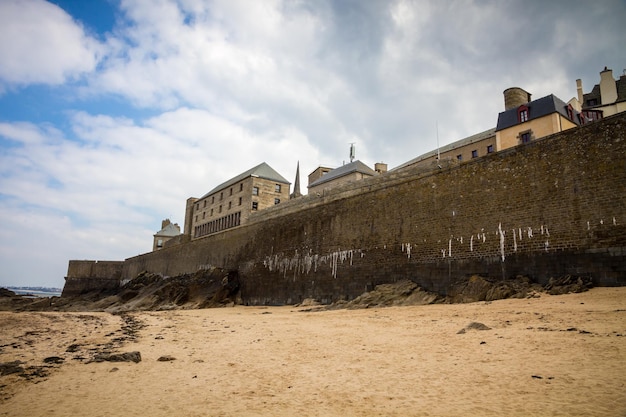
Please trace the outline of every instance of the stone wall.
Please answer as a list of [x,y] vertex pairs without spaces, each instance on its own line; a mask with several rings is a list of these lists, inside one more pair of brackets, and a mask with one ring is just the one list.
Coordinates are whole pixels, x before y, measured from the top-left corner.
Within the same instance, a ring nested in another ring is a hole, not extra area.
[[119,287],[124,261],[104,261],[82,260],[70,260],[63,290],[62,297],[71,297],[94,291],[104,291],[114,289]]
[[503,278],[525,275],[543,284],[553,277],[571,274],[591,276],[596,285],[626,285],[626,113],[605,120],[454,166],[431,172],[410,168],[363,180],[340,189],[334,189],[320,197],[311,196],[289,201],[255,214],[247,225],[159,251],[126,259],[122,276],[128,280],[144,270],[170,275],[191,272],[210,266],[237,269],[240,275],[243,301],[252,304],[295,303],[310,296],[325,302],[353,298],[378,284],[409,278],[425,288],[444,294],[455,279],[474,274]]

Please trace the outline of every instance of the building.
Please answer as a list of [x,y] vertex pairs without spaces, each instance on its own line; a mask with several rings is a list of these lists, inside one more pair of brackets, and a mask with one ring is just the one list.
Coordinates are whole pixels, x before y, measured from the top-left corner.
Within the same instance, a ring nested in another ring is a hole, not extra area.
[[505,111],[499,114],[496,129],[496,147],[498,151],[533,141],[537,139],[581,125],[580,114],[571,104],[567,104],[552,94],[533,101],[529,93],[518,87],[513,87],[504,91],[505,105]]
[[266,163],[262,163],[219,185],[200,198],[188,198],[185,219],[185,233],[194,239],[244,224],[252,213],[273,206],[289,199],[290,183]]
[[386,172],[387,168],[386,164],[380,163],[375,164],[375,170],[370,168],[362,162],[358,160],[344,165],[335,169],[320,166],[309,175],[308,194],[321,194],[326,190],[351,182],[374,176]]
[[497,151],[495,128],[488,130],[454,142],[437,149],[421,155],[393,169],[394,170],[401,169],[407,167],[433,169],[445,162],[461,162],[466,161],[486,155]]
[[163,248],[166,242],[180,235],[181,234],[179,224],[172,224],[169,219],[164,219],[162,222],[162,226],[161,230],[154,234],[153,247],[153,251],[159,250]]
[[585,122],[598,120],[611,115],[626,111],[626,69],[618,80],[614,80],[612,70],[606,67],[600,73],[600,83],[595,85],[589,93],[584,94],[582,82],[580,79],[576,80],[577,92],[577,99],[574,99],[578,108],[583,114]]

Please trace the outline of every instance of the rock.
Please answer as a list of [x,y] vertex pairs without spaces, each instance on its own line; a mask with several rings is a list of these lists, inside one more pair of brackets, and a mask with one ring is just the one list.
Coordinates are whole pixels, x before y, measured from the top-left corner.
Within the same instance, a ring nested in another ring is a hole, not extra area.
[[458,331],[457,334],[464,334],[469,330],[491,330],[491,328],[481,323],[477,322],[472,322],[469,324],[464,328]]
[[567,276],[555,278],[551,278],[545,288],[548,293],[552,295],[557,295],[571,293],[578,293],[586,291],[593,286],[592,277],[579,277],[567,275]]
[[55,356],[50,356],[52,357],[48,357],[44,358],[43,362],[46,363],[59,364],[63,363],[65,359],[61,357]]
[[176,360],[176,358],[172,356],[168,355],[165,355],[158,358],[157,361],[159,361],[163,362]]
[[114,362],[132,362],[139,363],[141,360],[141,354],[137,350],[132,352],[120,353],[109,354],[103,353],[97,354],[94,358],[93,362],[101,362],[105,361]]
[[21,365],[24,363],[16,359],[16,361],[10,362],[0,363],[0,376],[2,376],[17,373],[23,373],[24,369]]
[[6,288],[0,287],[0,297],[16,297],[17,295],[16,293]]

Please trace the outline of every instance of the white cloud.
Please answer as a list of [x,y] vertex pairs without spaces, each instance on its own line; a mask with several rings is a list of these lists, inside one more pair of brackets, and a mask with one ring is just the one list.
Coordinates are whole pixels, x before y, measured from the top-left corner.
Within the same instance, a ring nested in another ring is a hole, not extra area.
[[95,69],[101,48],[97,41],[87,36],[80,25],[69,15],[57,6],[42,0],[2,0],[0,4],[0,62],[0,92],[10,86],[36,83],[49,84],[60,84]]

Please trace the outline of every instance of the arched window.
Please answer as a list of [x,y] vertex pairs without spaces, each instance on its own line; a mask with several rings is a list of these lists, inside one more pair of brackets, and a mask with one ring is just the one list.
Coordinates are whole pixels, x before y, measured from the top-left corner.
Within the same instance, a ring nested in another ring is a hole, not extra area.
[[518,108],[518,122],[521,123],[528,121],[529,117],[529,110],[527,106],[523,105]]

